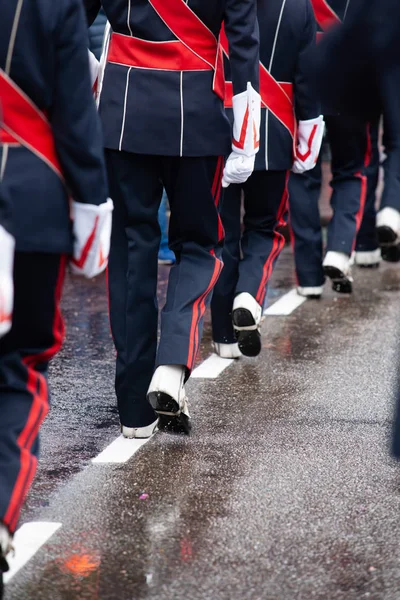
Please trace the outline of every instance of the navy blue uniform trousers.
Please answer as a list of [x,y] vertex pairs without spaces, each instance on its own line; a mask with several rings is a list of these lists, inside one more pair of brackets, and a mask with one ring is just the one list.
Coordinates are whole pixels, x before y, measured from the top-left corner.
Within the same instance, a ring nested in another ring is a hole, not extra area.
[[15,256],[14,273],[15,296],[12,328],[8,334],[0,340],[0,518],[13,533],[16,528],[22,504],[36,471],[38,452],[38,436],[40,426],[47,414],[49,406],[49,398],[47,382],[47,372],[49,361],[61,347],[64,334],[64,326],[59,307],[67,257],[57,254],[23,253],[17,252]]
[[367,193],[363,218],[360,229],[357,236],[356,247],[356,251],[372,251],[377,249],[379,245],[376,228],[376,195],[379,178],[380,160],[380,156],[378,143],[379,137],[379,118],[370,124],[370,141],[371,147],[369,164],[366,169],[367,183]]
[[[222,268],[221,256],[223,239],[223,230],[219,214],[219,206],[224,159],[220,157],[165,157],[106,150],[106,154],[111,196],[114,202],[113,223],[108,275],[109,287],[111,328],[117,352],[116,377],[116,392],[121,423],[126,426],[135,427],[146,426],[156,418],[146,396],[155,366],[172,364],[185,365],[188,376],[193,367],[201,338],[204,313],[210,302],[212,291]],[[176,256],[176,263],[170,270],[166,303],[161,314],[161,334],[157,351],[157,329],[158,321],[157,288],[158,252],[160,240],[158,212],[164,185],[170,204],[169,246]]]
[[[263,306],[269,281],[276,261],[285,243],[285,239],[279,230],[285,223],[288,201],[288,171],[255,171],[244,185],[231,185],[225,192],[221,215],[226,237],[223,252],[224,268],[215,288],[211,304],[213,336],[214,341],[220,343],[232,343],[236,341],[232,323],[232,310],[234,298],[239,293],[248,292]],[[243,233],[241,226],[241,216],[242,194],[244,199]]]
[[382,75],[382,95],[384,122],[384,137],[383,142],[387,157],[384,163],[384,174],[385,182],[380,208],[390,207],[400,211],[400,94],[399,90],[400,66],[395,67],[384,71]]
[[[332,178],[331,185],[333,189],[331,204],[334,213],[328,227],[328,236],[327,251],[343,252],[350,255],[354,249],[357,234],[360,228],[365,205],[367,190],[367,182],[366,169],[369,163],[369,125],[361,118],[342,116],[329,116],[325,117],[332,158]],[[320,193],[322,178],[320,159],[315,168],[301,175],[291,174],[289,188],[290,219],[293,236],[296,271],[299,285],[303,287],[321,286],[324,282],[324,276],[322,268],[322,234],[318,202]]]

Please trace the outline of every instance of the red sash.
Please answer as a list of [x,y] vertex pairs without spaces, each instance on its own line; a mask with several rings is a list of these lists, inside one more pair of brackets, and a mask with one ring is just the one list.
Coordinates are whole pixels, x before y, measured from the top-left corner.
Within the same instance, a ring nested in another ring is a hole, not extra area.
[[128,66],[154,69],[183,71],[210,70],[214,71],[213,91],[224,100],[224,76],[222,51],[215,36],[187,5],[183,0],[148,0],[154,9],[177,39],[176,41],[162,42],[152,42],[120,34],[112,34],[107,61]]
[[[273,77],[260,61],[260,93],[262,105],[273,113],[276,118],[284,125],[294,140],[296,133],[296,122],[293,103],[293,85],[289,83],[281,83],[277,81]],[[233,92],[231,83],[226,82],[226,94],[225,107],[232,107],[232,96]],[[224,29],[221,32],[221,44],[223,49],[228,57],[229,53],[228,41]]]
[[56,151],[52,129],[44,113],[38,109],[28,96],[12,80],[4,71],[0,69],[0,92],[2,116],[2,126],[0,130],[0,143],[17,143],[27,148],[48,164],[59,177],[63,180],[61,168]]
[[333,26],[341,24],[341,21],[336,14],[330,7],[325,0],[311,0],[317,22],[323,31],[327,31],[329,29]]

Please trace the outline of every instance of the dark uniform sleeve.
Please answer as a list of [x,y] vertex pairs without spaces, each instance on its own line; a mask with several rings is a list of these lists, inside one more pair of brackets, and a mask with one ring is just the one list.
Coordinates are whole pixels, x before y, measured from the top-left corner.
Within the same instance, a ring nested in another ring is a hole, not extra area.
[[294,91],[296,115],[298,120],[305,120],[317,118],[321,113],[321,108],[313,77],[313,70],[315,67],[315,61],[317,49],[316,37],[317,29],[314,13],[310,0],[305,0],[305,4],[303,32],[302,39],[296,67],[296,71],[294,79]]
[[257,4],[256,0],[227,0],[225,15],[225,29],[229,45],[230,66],[233,85],[234,95],[244,92],[247,88],[247,83],[250,82],[256,91],[259,92],[259,34],[257,18]]
[[9,197],[6,193],[5,186],[0,184],[0,225],[4,227],[9,233],[12,233],[11,212],[11,203]]
[[101,6],[101,0],[84,0],[84,4],[86,12],[87,21],[89,26],[91,26],[96,18],[100,10]]
[[50,118],[57,151],[68,187],[74,200],[80,202],[98,205],[106,201],[108,194],[103,153],[103,145],[100,124],[91,89],[87,44],[87,32],[83,8],[80,0],[57,0],[63,8],[59,12],[59,18],[55,32],[56,64],[54,96]]

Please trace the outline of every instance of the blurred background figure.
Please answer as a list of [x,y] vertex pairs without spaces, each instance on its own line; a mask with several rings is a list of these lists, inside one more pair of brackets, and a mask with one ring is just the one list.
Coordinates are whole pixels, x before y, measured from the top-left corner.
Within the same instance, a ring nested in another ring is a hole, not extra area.
[[168,198],[166,192],[164,188],[162,198],[158,213],[158,220],[161,232],[161,237],[159,250],[158,255],[158,263],[161,265],[173,265],[176,260],[174,252],[169,248],[168,239],[169,222],[168,207]]
[[[386,220],[378,214],[377,220],[379,241],[389,243],[390,230],[398,236],[399,195],[390,193],[400,181],[395,174],[396,183],[392,184],[392,173],[397,173],[400,167],[398,153],[400,146],[400,36],[400,5],[398,0],[359,0],[343,27],[327,36],[323,43],[317,71],[317,80],[322,97],[331,101],[339,110],[348,114],[363,113],[366,119],[373,118],[383,110],[387,135],[389,153],[392,157],[387,166],[391,174],[385,177],[385,183],[390,188],[382,202],[381,216],[385,208],[390,208],[392,217]],[[400,393],[398,393],[392,450],[395,457],[400,459]],[[396,242],[393,234],[391,241]]]

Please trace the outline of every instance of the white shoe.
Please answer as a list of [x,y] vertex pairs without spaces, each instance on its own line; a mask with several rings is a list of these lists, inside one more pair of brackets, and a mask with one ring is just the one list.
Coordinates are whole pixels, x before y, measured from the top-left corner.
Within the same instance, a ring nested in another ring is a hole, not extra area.
[[322,295],[323,291],[323,287],[321,286],[309,287],[304,287],[298,286],[297,288],[297,292],[300,296],[312,299],[319,299]]
[[382,259],[381,256],[381,251],[379,247],[378,249],[370,251],[356,251],[354,254],[354,264],[361,267],[378,267]]
[[333,281],[332,289],[337,292],[349,294],[352,293],[352,286],[353,280],[351,276],[351,258],[345,253],[332,251],[328,251],[323,262],[323,267],[324,273]]
[[187,398],[185,392],[184,384],[185,378],[185,368],[181,365],[165,365],[157,368],[153,376],[147,395],[148,401],[159,416],[159,429],[167,430],[179,433],[190,433],[190,417]]
[[242,355],[239,349],[238,343],[229,343],[231,344],[213,342],[215,351],[221,358],[232,359],[236,359],[241,357]]
[[395,209],[390,207],[387,207],[378,212],[376,222],[377,231],[379,242],[381,246],[390,246],[395,245],[399,242],[400,234],[400,212]]
[[261,340],[260,325],[262,317],[262,308],[251,294],[245,292],[237,295],[234,300],[232,316],[233,324],[238,341],[238,346],[241,353],[246,356],[251,357],[257,356],[261,350]]
[[134,428],[121,425],[121,430],[122,434],[125,438],[132,439],[145,439],[151,437],[158,429],[158,419],[149,425],[144,427]]
[[12,537],[7,527],[1,522],[0,523],[0,554],[5,557],[13,548],[12,547]]

